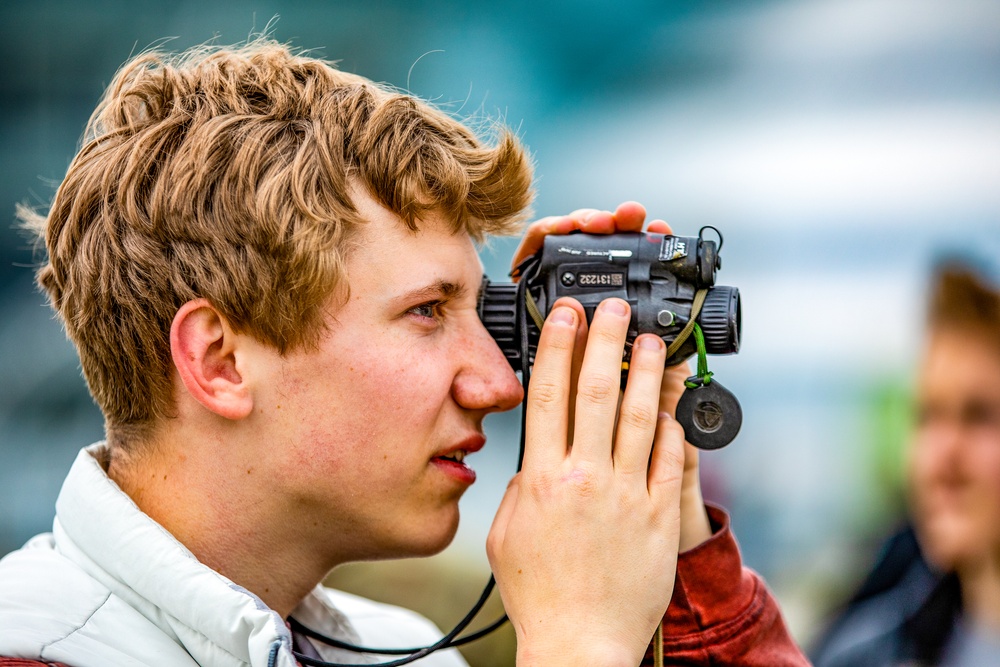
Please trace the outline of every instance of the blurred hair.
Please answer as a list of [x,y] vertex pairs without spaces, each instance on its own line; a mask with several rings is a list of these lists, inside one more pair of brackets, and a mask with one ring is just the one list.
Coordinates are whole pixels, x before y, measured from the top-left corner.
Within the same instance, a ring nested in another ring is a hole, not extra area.
[[958,330],[965,334],[981,337],[990,342],[1000,353],[1000,288],[992,284],[979,272],[966,263],[955,260],[950,260],[939,265],[932,279],[928,312],[928,327],[932,332],[946,329],[950,331]]
[[346,295],[345,262],[361,219],[348,193],[355,182],[415,231],[421,216],[433,210],[451,221],[455,233],[467,233],[480,243],[487,235],[517,233],[532,196],[530,159],[513,135],[501,128],[493,147],[482,142],[463,124],[425,103],[262,38],[240,47],[200,47],[175,55],[147,52],[124,65],[114,78],[88,124],[82,144],[45,217],[20,206],[23,224],[44,239],[48,256],[36,275],[78,349],[84,376],[105,417],[109,440],[121,445],[147,434],[149,427],[173,413],[169,329],[179,307],[189,300],[205,297],[238,332],[247,333],[283,352],[316,342],[323,330],[324,313],[332,298]]

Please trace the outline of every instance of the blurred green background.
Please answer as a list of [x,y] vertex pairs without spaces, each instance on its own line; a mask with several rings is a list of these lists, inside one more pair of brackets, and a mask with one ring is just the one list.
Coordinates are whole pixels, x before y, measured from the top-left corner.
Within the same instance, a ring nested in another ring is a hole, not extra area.
[[[873,558],[875,543],[900,518],[912,364],[920,349],[923,290],[930,265],[944,254],[969,254],[987,262],[1000,255],[1000,7],[994,0],[821,0],[500,2],[369,2],[354,1],[188,2],[9,0],[0,7],[0,207],[7,217],[0,233],[0,555],[51,525],[53,501],[77,448],[101,438],[102,421],[86,392],[74,353],[31,281],[37,255],[13,222],[16,201],[44,208],[65,172],[87,118],[116,69],[133,54],[157,44],[172,51],[208,41],[235,43],[258,31],[340,62],[340,68],[407,89],[461,116],[503,119],[531,147],[537,164],[538,215],[638,200],[684,235],[712,223],[726,234],[720,282],[740,287],[744,301],[744,340],[741,355],[710,360],[711,368],[744,402],[744,430],[731,447],[702,456],[706,495],[730,508],[747,563],[769,578],[797,638],[807,644]],[[418,608],[449,627],[464,614],[488,576],[483,541],[517,454],[517,413],[488,420],[489,446],[471,460],[481,479],[463,500],[463,525],[453,547],[427,562],[348,566],[332,573],[336,585]],[[469,648],[473,665],[512,664],[509,629],[495,643]],[[490,277],[503,279],[514,243],[502,240],[483,251]]]

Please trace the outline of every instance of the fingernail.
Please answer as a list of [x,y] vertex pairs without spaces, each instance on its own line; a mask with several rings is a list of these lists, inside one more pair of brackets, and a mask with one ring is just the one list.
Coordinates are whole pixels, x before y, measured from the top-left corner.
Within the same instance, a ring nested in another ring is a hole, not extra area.
[[576,314],[571,308],[560,307],[553,310],[550,318],[552,322],[563,324],[571,326],[575,325]]
[[663,344],[662,340],[658,337],[654,336],[644,336],[640,338],[638,343],[640,348],[653,351],[659,351]]
[[616,299],[610,299],[603,302],[601,305],[602,310],[608,313],[620,316],[626,315],[627,310],[626,305],[623,301]]
[[667,412],[659,412],[657,417],[661,420],[668,421],[672,421],[673,419],[672,415],[671,415]]

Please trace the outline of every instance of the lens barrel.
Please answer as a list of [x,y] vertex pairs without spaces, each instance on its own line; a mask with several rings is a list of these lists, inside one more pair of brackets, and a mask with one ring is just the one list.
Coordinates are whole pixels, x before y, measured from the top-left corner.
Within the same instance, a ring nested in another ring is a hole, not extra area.
[[493,337],[514,369],[519,371],[521,367],[520,335],[516,328],[517,283],[491,283],[485,276],[479,302],[479,315],[486,329]]
[[[703,331],[707,353],[715,355],[735,354],[740,350],[742,320],[741,315],[741,298],[738,288],[730,286],[716,286],[708,289],[705,300],[697,320]],[[517,285],[513,283],[492,283],[485,279],[479,302],[479,315],[486,329],[493,337],[514,369],[521,370],[521,339],[516,327],[516,313]],[[693,343],[687,343],[679,353],[680,357],[672,362],[677,363],[694,352]],[[533,353],[536,340],[532,339],[529,354]],[[671,337],[663,337],[668,345],[673,342]]]
[[737,353],[740,347],[741,329],[741,301],[738,288],[730,286],[715,286],[708,290],[704,304],[697,320],[704,334],[707,353],[720,355]]

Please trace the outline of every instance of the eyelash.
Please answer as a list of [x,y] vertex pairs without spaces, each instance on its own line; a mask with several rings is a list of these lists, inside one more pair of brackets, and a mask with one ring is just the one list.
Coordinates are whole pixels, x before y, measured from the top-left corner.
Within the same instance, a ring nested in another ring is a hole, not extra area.
[[[442,314],[441,311],[442,301],[432,301],[426,303],[420,304],[408,310],[408,312],[425,319],[440,319]],[[432,313],[431,315],[425,315],[419,312],[417,312],[426,309],[431,309]]]

